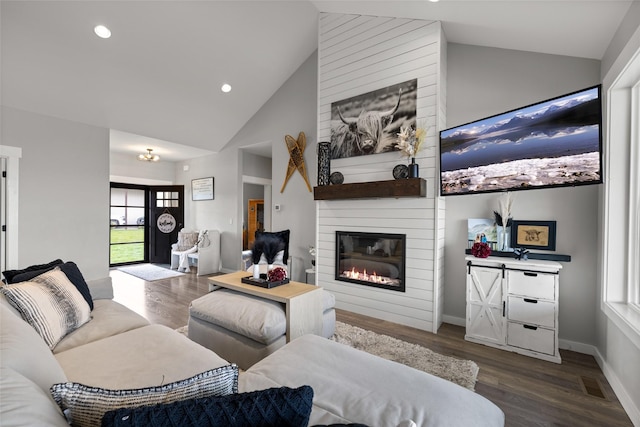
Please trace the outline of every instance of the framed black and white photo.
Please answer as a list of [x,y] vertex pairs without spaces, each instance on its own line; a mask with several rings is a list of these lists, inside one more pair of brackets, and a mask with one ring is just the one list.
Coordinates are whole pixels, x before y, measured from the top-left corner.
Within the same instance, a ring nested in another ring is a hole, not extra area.
[[402,127],[416,127],[417,97],[417,78],[332,103],[331,108],[331,158],[335,159],[397,151],[397,135]]
[[511,247],[516,248],[524,248],[544,250],[555,251],[556,247],[556,221],[520,221],[512,220]]
[[214,200],[214,177],[209,177],[207,178],[193,179],[191,183],[192,201],[206,200]]

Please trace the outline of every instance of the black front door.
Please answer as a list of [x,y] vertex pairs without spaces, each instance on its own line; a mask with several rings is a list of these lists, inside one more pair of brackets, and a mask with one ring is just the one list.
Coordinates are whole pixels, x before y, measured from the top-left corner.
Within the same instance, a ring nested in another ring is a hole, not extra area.
[[149,192],[149,262],[156,263],[169,264],[171,255],[171,245],[177,242],[178,232],[184,227],[184,186],[151,186]]

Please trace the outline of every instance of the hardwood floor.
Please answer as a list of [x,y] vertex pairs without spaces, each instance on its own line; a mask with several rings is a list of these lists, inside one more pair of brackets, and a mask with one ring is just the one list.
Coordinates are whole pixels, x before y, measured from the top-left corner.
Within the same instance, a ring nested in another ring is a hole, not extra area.
[[[475,391],[492,401],[505,412],[507,426],[633,426],[593,357],[570,351],[561,350],[562,364],[556,364],[464,341],[464,328],[444,323],[436,334],[337,309],[337,317],[340,321],[427,347],[442,354],[475,361],[480,369]],[[189,302],[209,292],[207,277],[198,277],[193,273],[170,279],[148,282],[113,269],[110,273],[113,280],[115,300],[144,316],[152,323],[162,324],[175,329],[187,324]]]

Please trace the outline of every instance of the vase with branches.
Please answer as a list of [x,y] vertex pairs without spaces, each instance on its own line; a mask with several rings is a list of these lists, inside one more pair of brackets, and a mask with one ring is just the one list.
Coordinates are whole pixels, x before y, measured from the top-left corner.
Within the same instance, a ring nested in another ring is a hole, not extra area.
[[403,156],[406,156],[411,159],[411,163],[409,165],[409,178],[415,178],[419,176],[418,165],[415,161],[415,157],[421,148],[426,136],[426,129],[422,127],[401,127],[400,131],[397,135],[397,141],[395,147],[400,151]]
[[496,225],[502,228],[502,232],[498,234],[498,250],[505,251],[509,249],[509,228],[512,224],[512,212],[514,197],[511,192],[506,192],[499,197],[498,202],[498,210],[494,211],[494,214]]

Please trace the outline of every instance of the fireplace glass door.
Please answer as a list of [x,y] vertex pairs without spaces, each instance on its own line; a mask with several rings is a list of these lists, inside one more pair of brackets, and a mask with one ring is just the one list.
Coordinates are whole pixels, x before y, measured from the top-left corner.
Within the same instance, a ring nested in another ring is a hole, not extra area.
[[404,234],[391,234],[336,231],[336,263],[335,280],[404,292],[405,288],[405,267],[406,239]]

